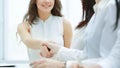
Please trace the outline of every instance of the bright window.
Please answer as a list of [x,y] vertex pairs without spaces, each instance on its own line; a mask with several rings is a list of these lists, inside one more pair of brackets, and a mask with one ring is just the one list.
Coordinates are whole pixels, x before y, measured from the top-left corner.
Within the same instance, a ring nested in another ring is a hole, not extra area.
[[3,3],[4,0],[0,0],[0,60],[1,60],[5,59],[3,57],[3,51],[4,53],[3,48],[4,48],[3,45],[4,36],[3,34],[4,30],[3,32],[4,28],[4,23],[3,25],[4,21],[4,14],[3,16],[4,12],[4,7],[3,9],[4,5],[4,1]]
[[5,0],[5,60],[12,61],[20,60],[20,61],[24,60],[28,60],[26,48],[23,44],[22,46],[21,44],[17,38],[16,35],[17,29],[17,25],[22,22],[23,17],[27,10],[29,0],[11,0],[13,1],[9,0]]

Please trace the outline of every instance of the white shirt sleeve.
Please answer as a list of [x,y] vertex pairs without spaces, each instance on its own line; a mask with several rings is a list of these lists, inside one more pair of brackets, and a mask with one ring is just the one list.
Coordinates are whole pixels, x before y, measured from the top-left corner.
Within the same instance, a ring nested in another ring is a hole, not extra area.
[[104,68],[120,68],[120,29],[117,34],[117,39],[115,44],[109,56],[103,60],[102,60],[99,62],[97,63],[100,65]]
[[70,49],[63,47],[61,47],[61,48],[57,54],[54,56],[57,56],[57,59],[63,61],[71,60],[75,60],[80,62],[82,60],[86,58],[85,53],[84,55],[83,51],[78,50],[74,49]]

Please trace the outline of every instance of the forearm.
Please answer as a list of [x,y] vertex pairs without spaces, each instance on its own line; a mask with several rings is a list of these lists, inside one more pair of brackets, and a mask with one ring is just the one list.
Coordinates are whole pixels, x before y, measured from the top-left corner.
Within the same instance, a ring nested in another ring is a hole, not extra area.
[[18,25],[17,32],[19,35],[23,43],[28,47],[34,49],[39,49],[41,46],[42,41],[41,40],[33,39],[29,31],[30,30],[29,26],[31,25],[27,26],[29,25],[25,23],[22,23]]
[[86,58],[85,54],[81,51],[74,49],[70,49],[62,47],[59,51],[55,56],[56,56],[58,60],[66,61],[69,60],[75,60],[80,61]]
[[35,49],[40,49],[41,45],[43,42],[41,40],[31,39],[30,38],[23,41],[23,42],[28,48]]
[[59,62],[58,68],[66,68],[66,62]]

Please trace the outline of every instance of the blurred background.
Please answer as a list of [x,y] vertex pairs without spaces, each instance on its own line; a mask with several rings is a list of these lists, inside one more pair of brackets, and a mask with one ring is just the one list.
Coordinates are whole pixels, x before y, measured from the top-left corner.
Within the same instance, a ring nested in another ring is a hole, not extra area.
[[[24,61],[28,61],[27,51],[25,45],[22,44],[24,43],[21,43],[19,39],[16,35],[17,29],[17,25],[22,22],[23,17],[26,12],[28,8],[28,6],[29,0],[0,0],[0,60],[3,61],[18,61],[22,62]],[[73,32],[75,27],[81,19],[82,10],[81,9],[81,4],[80,0],[61,0],[63,6],[62,11],[63,14],[66,19],[70,21],[73,29]]]

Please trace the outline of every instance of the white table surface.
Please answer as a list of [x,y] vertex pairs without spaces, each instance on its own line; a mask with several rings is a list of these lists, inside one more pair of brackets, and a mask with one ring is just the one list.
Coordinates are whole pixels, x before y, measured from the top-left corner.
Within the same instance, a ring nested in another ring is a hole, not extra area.
[[15,65],[15,67],[0,67],[1,68],[32,68],[30,67],[28,62],[0,62],[0,66],[3,65]]

